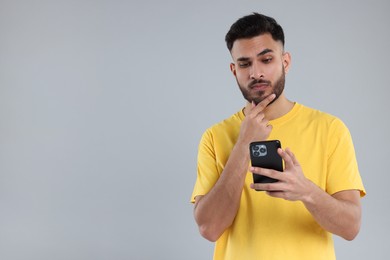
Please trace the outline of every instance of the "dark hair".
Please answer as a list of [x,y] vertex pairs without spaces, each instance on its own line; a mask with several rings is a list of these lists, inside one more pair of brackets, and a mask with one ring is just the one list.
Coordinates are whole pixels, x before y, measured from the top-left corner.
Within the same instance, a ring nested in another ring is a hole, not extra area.
[[253,13],[253,14],[245,16],[237,20],[230,28],[228,32],[225,37],[227,47],[231,52],[234,42],[239,39],[246,39],[269,33],[275,41],[281,41],[284,47],[284,33],[282,27],[278,24],[274,18],[270,17],[257,13]]

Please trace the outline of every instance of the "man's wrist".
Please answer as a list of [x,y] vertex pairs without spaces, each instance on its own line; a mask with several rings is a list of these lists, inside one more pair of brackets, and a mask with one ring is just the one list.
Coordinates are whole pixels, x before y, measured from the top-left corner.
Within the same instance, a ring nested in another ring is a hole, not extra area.
[[314,205],[316,202],[316,197],[318,196],[318,192],[320,188],[315,184],[312,181],[308,180],[307,190],[302,199],[302,202],[306,205]]

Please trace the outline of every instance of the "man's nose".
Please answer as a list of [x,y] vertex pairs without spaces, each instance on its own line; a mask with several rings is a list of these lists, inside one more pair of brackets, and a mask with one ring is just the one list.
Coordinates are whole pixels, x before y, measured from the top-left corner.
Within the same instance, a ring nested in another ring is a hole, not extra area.
[[251,67],[250,75],[251,79],[259,79],[264,77],[264,73],[262,69],[262,66],[258,65],[260,64],[254,63],[253,64]]

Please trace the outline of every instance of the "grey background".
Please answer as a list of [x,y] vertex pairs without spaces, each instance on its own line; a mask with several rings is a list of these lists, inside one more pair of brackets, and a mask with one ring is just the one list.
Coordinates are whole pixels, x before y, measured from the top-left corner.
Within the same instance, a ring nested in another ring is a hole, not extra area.
[[349,127],[353,137],[362,177],[368,194],[363,200],[363,221],[360,234],[352,243],[335,238],[338,259],[388,259],[389,207],[388,184],[389,110],[385,105],[389,92],[388,78],[390,34],[388,27],[390,21],[388,1],[127,1],[30,1],[0,0],[0,259],[212,259],[213,244],[200,237],[192,215],[192,206],[189,201],[196,175],[196,155],[199,138],[205,129],[240,109],[244,102],[229,69],[230,57],[224,43],[224,35],[235,20],[253,11],[258,11],[275,17],[285,29],[286,49],[292,53],[292,68],[287,77],[286,92],[290,99],[339,116]]

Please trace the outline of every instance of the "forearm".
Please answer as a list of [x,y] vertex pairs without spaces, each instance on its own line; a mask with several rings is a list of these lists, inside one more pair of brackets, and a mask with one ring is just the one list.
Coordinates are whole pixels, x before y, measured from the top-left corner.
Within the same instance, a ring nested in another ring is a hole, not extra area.
[[204,195],[200,200],[196,202],[194,213],[196,221],[199,227],[200,233],[209,240],[216,241],[225,230],[230,226],[234,219],[238,210],[243,187],[249,164],[249,155],[248,148],[249,146],[243,143],[237,143],[233,149],[222,173],[221,176],[215,185],[208,194]]
[[326,230],[332,233],[340,236],[347,240],[352,240],[359,233],[361,218],[360,197],[358,191],[347,191],[341,192],[332,196],[322,190],[313,183],[312,182],[311,192],[309,196],[302,201],[319,225],[323,227]]

